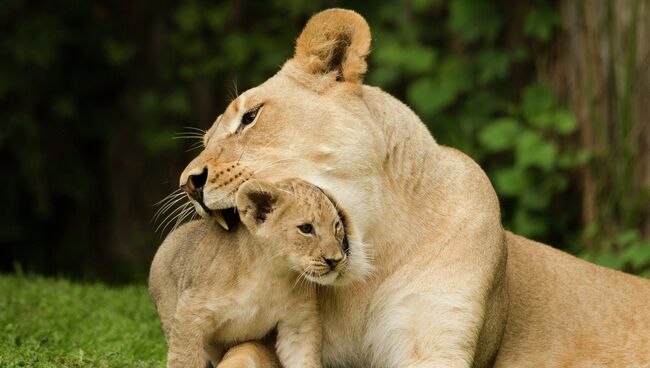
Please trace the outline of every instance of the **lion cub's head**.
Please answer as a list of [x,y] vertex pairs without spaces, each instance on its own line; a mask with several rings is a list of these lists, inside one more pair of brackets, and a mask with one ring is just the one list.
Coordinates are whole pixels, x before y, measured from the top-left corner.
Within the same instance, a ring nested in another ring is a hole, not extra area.
[[348,262],[349,243],[347,216],[328,197],[323,191],[313,185],[298,179],[287,179],[274,184],[255,180],[250,180],[241,186],[236,195],[236,203],[242,221],[256,240],[260,241],[262,245],[275,260],[286,265],[311,281],[326,285],[335,283],[341,274],[345,272]]

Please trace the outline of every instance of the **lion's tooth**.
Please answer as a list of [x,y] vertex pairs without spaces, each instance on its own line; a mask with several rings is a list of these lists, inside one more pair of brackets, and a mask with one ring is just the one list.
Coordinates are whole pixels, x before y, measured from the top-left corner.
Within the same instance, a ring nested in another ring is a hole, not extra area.
[[213,210],[212,213],[216,221],[220,226],[226,230],[230,230],[229,229],[228,225],[223,216],[222,212],[219,210]]

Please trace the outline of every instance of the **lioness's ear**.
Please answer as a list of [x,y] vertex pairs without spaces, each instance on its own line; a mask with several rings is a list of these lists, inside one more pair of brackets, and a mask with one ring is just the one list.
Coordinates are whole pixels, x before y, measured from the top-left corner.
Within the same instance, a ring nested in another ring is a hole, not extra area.
[[269,215],[273,212],[278,202],[280,194],[278,190],[271,184],[255,180],[250,180],[243,184],[238,190],[236,197],[236,205],[242,221],[250,230],[254,230],[258,226],[264,223]]
[[367,69],[366,58],[369,53],[371,38],[369,27],[365,19],[354,11],[342,9],[328,9],[315,15],[309,20],[296,42],[296,47],[294,59],[303,70],[311,74],[322,75],[331,73],[336,80],[360,84]]

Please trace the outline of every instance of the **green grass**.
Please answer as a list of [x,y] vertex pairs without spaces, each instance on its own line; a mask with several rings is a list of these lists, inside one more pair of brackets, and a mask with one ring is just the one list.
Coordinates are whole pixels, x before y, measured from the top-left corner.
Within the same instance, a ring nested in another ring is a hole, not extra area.
[[132,286],[113,288],[100,284],[81,284],[63,280],[10,275],[0,275],[0,367],[164,367],[166,345],[157,314],[144,286]]

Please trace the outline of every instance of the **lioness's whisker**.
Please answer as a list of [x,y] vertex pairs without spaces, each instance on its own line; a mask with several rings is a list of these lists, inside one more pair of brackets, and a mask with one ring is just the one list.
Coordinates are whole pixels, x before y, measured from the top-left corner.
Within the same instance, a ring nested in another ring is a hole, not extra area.
[[160,216],[166,212],[176,204],[181,201],[185,199],[186,199],[185,193],[181,193],[182,195],[173,198],[166,204],[159,209],[155,214],[153,219],[154,223],[155,223]]
[[201,140],[203,139],[203,135],[197,134],[193,134],[188,133],[184,134],[178,134],[173,136],[172,139],[196,139]]
[[[182,206],[173,209],[163,220],[156,228],[155,231],[157,232],[161,227],[164,224],[168,224],[168,220],[171,218],[173,222],[173,220],[174,216],[178,213],[182,212],[186,207],[187,205],[191,205],[192,204],[188,202],[188,203]],[[163,227],[163,231],[168,226],[166,225]]]
[[152,218],[152,222],[154,223],[158,220],[159,216],[166,212],[166,211],[185,197],[184,193],[180,193],[180,195],[177,195],[168,199],[163,203],[161,204],[159,209],[157,210]]
[[176,222],[172,228],[171,231],[173,231],[189,217],[190,217],[194,210],[192,207],[188,207],[190,208],[185,209],[177,218]]
[[177,199],[186,195],[184,192],[176,192],[178,193],[173,193],[164,198],[160,201],[157,203],[153,205],[155,206],[161,206],[163,207],[169,203]]
[[202,139],[201,141],[198,141],[192,144],[185,152],[189,152],[194,150],[196,149],[203,148],[204,146]]
[[180,207],[181,211],[176,215],[170,218],[162,229],[163,234],[164,233],[167,227],[173,223],[175,218],[177,220],[176,225],[172,226],[171,231],[173,231],[178,225],[178,220],[182,217],[189,213],[192,209],[191,203],[190,204],[189,202]]
[[[277,140],[280,136],[276,136],[276,137],[267,142],[265,142],[267,143],[258,150],[261,151],[262,151],[266,149],[269,145]],[[245,152],[246,146],[247,145],[245,145],[242,151],[242,153],[238,161],[237,160],[238,164]]]
[[187,129],[191,131],[196,131],[201,133],[203,134],[207,133],[205,132],[207,131],[200,128],[191,126],[184,126],[183,129]]
[[184,194],[183,192],[182,194],[182,190],[183,189],[179,188],[177,189],[159,201],[154,204],[154,206],[160,205],[162,203],[172,197],[176,197],[176,196]]
[[236,76],[236,74],[233,79],[233,83],[232,84],[227,90],[227,96],[226,102],[231,102],[235,100],[239,95],[238,94]]
[[181,205],[183,206],[176,207],[171,210],[162,221],[158,222],[158,224],[155,229],[156,233],[157,232],[162,229],[163,230],[166,228],[167,224],[175,218],[176,214],[182,212],[185,206],[186,205]]
[[270,163],[265,166],[254,171],[254,174],[258,174],[260,172],[282,163],[288,163],[294,161],[300,161],[311,162],[310,160],[304,159],[292,158],[288,158],[286,159],[282,159],[274,161]]
[[245,141],[243,148],[242,147],[242,152],[239,157],[237,161],[237,164],[239,164],[245,152],[248,141],[246,143]]

